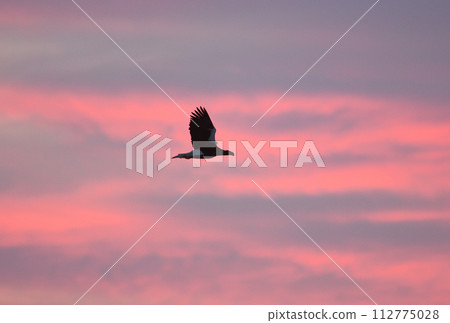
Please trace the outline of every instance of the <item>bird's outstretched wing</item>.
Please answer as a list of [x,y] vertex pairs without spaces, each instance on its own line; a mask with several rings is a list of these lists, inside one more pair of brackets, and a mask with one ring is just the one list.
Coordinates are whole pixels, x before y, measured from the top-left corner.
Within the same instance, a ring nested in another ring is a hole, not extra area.
[[211,141],[215,144],[215,136],[216,130],[205,108],[201,107],[197,107],[195,111],[191,113],[189,128],[192,143],[194,148],[198,148],[195,142],[200,142]]

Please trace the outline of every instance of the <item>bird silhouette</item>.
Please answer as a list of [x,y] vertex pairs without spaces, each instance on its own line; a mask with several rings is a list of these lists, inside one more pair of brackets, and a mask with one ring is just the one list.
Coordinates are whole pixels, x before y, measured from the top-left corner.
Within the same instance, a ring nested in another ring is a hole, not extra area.
[[228,150],[223,150],[217,146],[215,139],[216,128],[214,126],[205,108],[200,106],[195,111],[191,113],[189,127],[192,145],[194,149],[187,153],[181,153],[171,158],[180,158],[189,159],[193,158],[202,159],[212,158],[216,156],[226,155],[230,155],[234,156],[234,153]]

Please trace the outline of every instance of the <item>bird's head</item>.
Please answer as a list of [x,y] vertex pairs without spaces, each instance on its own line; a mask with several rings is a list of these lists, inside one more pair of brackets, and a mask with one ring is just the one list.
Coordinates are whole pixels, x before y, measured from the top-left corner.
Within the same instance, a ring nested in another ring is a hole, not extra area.
[[224,150],[223,153],[223,155],[229,155],[234,156],[235,155],[234,152],[228,150]]

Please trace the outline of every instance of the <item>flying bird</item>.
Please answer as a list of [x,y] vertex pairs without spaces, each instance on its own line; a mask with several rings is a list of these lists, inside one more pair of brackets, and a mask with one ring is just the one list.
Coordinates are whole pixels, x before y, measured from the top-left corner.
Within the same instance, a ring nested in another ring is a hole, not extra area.
[[215,139],[216,128],[214,126],[210,118],[208,113],[204,107],[197,107],[195,111],[191,113],[189,127],[192,145],[194,149],[191,152],[179,154],[171,158],[180,158],[189,159],[193,158],[202,159],[212,158],[216,156],[226,155],[230,155],[234,156],[234,153],[228,150],[223,150],[217,146]]

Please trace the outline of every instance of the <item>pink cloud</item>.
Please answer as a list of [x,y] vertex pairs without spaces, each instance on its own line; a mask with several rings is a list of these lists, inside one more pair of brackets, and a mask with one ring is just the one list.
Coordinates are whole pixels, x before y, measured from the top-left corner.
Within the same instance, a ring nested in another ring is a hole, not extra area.
[[[2,191],[1,246],[8,256],[8,250],[16,250],[15,264],[25,267],[29,255],[13,248],[41,248],[30,253],[55,253],[67,264],[64,290],[50,279],[51,271],[44,263],[55,261],[50,255],[42,263],[41,277],[29,276],[27,288],[20,285],[21,278],[11,270],[11,279],[2,286],[2,303],[71,303],[143,233],[147,230],[197,178],[200,182],[123,261],[85,299],[86,303],[254,304],[259,303],[369,303],[368,299],[281,213],[271,204],[250,180],[255,179],[275,200],[348,194],[377,192],[418,197],[426,201],[439,198],[449,187],[444,175],[447,171],[449,127],[433,118],[423,121],[419,112],[407,113],[411,102],[378,100],[366,97],[336,96],[288,96],[263,122],[252,129],[251,124],[272,102],[274,96],[263,94],[248,98],[229,94],[203,98],[218,130],[218,139],[244,139],[254,142],[272,139],[314,139],[328,167],[321,169],[308,165],[300,169],[278,169],[277,152],[267,147],[263,152],[268,160],[269,168],[230,169],[224,164],[205,163],[197,170],[190,163],[174,162],[152,180],[121,167],[124,156],[113,146],[101,153],[105,175],[98,179],[91,167],[70,190],[24,193],[7,187]],[[38,131],[49,128],[49,135],[70,146],[100,132],[114,143],[124,143],[145,128],[173,139],[173,151],[189,151],[188,119],[166,97],[129,93],[113,97],[82,93],[49,93],[27,90],[27,96],[21,95],[24,89],[2,88],[2,119],[7,124],[12,120],[25,129],[37,124]],[[384,242],[354,238],[355,247],[365,243],[371,248],[365,252],[349,246],[352,237],[342,237],[342,244],[334,245],[327,239],[319,241],[335,260],[380,303],[443,303],[447,298],[449,289],[444,271],[449,262],[442,258],[443,247],[437,244],[431,253],[426,245],[412,254],[411,247],[391,245],[391,250],[386,252]],[[314,219],[299,213],[292,214],[308,227],[315,220],[324,224],[349,225],[361,222],[388,225],[445,221],[448,206],[429,210],[400,205],[396,208],[368,210],[362,214],[338,207],[332,215],[320,210]],[[307,115],[320,116],[318,127],[288,128],[281,132],[271,128],[270,121],[299,111]],[[52,150],[50,141],[45,157],[32,159],[21,147],[24,138],[5,131],[3,137],[15,142],[7,146],[16,155],[6,166],[11,167],[19,160],[28,160],[45,165],[46,158],[57,155],[64,164],[66,155]],[[198,211],[196,203],[202,197],[223,199],[218,211]],[[328,125],[349,120],[355,125],[341,131],[327,130]],[[378,112],[379,108],[403,110],[394,118],[387,118]],[[188,113],[193,109],[195,97],[189,97],[178,102]],[[97,154],[81,158],[84,164],[95,163]],[[38,169],[48,177],[55,177],[53,170],[42,167]],[[256,197],[260,198],[253,207],[245,201]],[[32,172],[34,163],[26,163],[22,166]],[[281,205],[290,213],[295,204]],[[258,206],[264,201],[274,209]],[[106,170],[106,164],[115,166]]]

